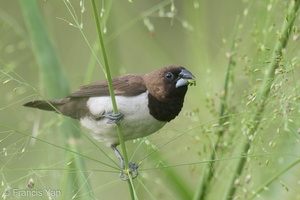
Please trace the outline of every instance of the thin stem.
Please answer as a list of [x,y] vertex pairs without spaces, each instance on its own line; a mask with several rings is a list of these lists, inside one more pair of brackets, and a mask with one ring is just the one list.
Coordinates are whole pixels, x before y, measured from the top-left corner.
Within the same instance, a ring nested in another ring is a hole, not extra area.
[[[96,0],[91,0],[92,4],[95,21],[100,45],[103,59],[106,78],[107,80],[112,104],[114,113],[117,114],[118,110],[113,88],[111,75],[108,61],[105,47],[101,29],[97,8],[95,1]],[[119,138],[120,144],[122,151],[125,164],[125,170],[129,170],[129,165],[127,153],[125,144],[122,132],[122,128],[120,124],[116,124],[117,129]],[[132,178],[130,174],[129,175],[129,181],[128,179],[129,184],[129,188],[132,199],[134,199],[134,194],[133,189]]]
[[[69,88],[59,60],[57,54],[42,20],[38,5],[35,0],[20,0],[20,6],[22,10],[26,25],[28,30],[33,51],[38,64],[40,73],[42,77],[43,83],[48,96],[52,98],[60,98],[69,93]],[[90,199],[93,195],[90,185],[87,180],[89,179],[88,175],[84,172],[80,171],[76,171],[76,173],[65,173],[66,177],[62,179],[62,186],[65,190],[63,193],[67,195],[66,199],[70,199],[69,197],[73,195],[74,191],[78,191],[80,193],[75,193]],[[66,141],[77,141],[81,136],[80,131],[78,131],[77,126],[78,122],[74,120],[62,120],[61,131],[65,134],[59,134]],[[71,151],[67,151],[67,157],[77,162],[73,162],[73,167],[80,168],[84,167],[84,161],[80,156],[80,146],[76,143],[71,144],[65,142],[65,149],[72,149]],[[72,182],[76,187],[70,188],[68,183]],[[66,166],[70,168],[72,166],[68,165]],[[83,199],[82,197],[77,199]],[[73,123],[68,123],[70,121]],[[78,176],[81,178],[76,178]]]
[[65,147],[63,147],[54,143],[52,143],[46,140],[44,140],[38,137],[36,137],[32,135],[19,130],[17,130],[11,127],[1,124],[0,123],[0,127],[4,128],[8,130],[10,130],[23,135],[36,140],[52,146],[63,150],[77,155],[80,157],[85,158],[91,160],[95,162],[97,162],[114,169],[118,169],[117,168],[104,162],[102,162],[98,160],[91,157],[85,155],[79,152],[74,151],[69,148]]
[[[217,151],[218,151],[219,146],[218,145],[221,140],[223,136],[225,131],[222,127],[226,119],[227,119],[225,111],[227,107],[227,98],[229,91],[229,87],[230,75],[232,71],[233,66],[235,65],[233,59],[233,54],[236,50],[236,41],[238,29],[237,29],[236,33],[233,38],[232,43],[230,50],[231,55],[232,54],[229,58],[227,66],[226,75],[224,83],[223,94],[221,98],[220,108],[218,120],[218,124],[220,128],[218,132],[217,133],[218,136],[217,141],[214,142],[213,146],[213,150],[208,159],[212,161],[215,160],[215,156]],[[211,162],[206,164],[201,174],[198,188],[194,196],[194,200],[199,199],[205,199],[205,197],[208,192],[208,187],[212,181],[213,175],[214,166],[215,162]]]
[[[254,135],[258,129],[266,106],[268,97],[274,78],[275,74],[275,70],[276,70],[281,59],[278,59],[278,55],[282,56],[282,50],[286,47],[291,31],[290,31],[293,25],[296,15],[298,9],[300,4],[300,0],[292,0],[285,19],[282,26],[281,32],[278,36],[278,39],[275,46],[273,53],[273,57],[271,62],[267,68],[269,69],[267,74],[264,78],[259,96],[257,98],[258,105],[250,122],[254,122],[253,123],[252,129],[249,130],[249,134],[244,136],[242,143],[240,154],[245,156],[250,149],[251,147],[251,140],[248,139],[249,135]],[[245,157],[237,161],[234,168],[236,173],[232,176],[231,181],[229,186],[229,190],[225,198],[233,199],[236,191],[236,187],[234,187],[234,181],[236,177],[240,176],[243,170],[246,161]]]
[[253,192],[252,196],[249,197],[249,200],[253,199],[268,186],[275,180],[280,176],[296,165],[299,163],[300,163],[300,159],[297,160],[292,163],[287,167],[281,171],[280,171],[274,175],[269,179],[257,190]]

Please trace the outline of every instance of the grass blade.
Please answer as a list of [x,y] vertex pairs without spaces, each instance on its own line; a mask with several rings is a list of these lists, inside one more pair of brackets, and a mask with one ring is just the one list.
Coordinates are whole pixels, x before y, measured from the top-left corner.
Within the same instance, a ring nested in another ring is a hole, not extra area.
[[[47,94],[50,98],[62,98],[69,92],[69,88],[57,55],[46,30],[40,14],[36,0],[20,0],[20,3],[24,18],[30,35],[30,39],[36,60],[37,60],[44,87]],[[75,194],[83,198],[87,198],[92,199],[92,191],[88,182],[87,173],[80,171],[76,171],[75,173],[71,173],[64,178],[62,184],[64,189],[63,194],[68,196],[62,196],[61,198],[71,199]],[[77,141],[80,137],[80,132],[77,127],[78,123],[77,121],[66,121],[63,119],[64,121],[60,131],[64,134],[60,134],[63,141]],[[66,165],[70,168],[84,168],[84,164],[83,160],[80,156],[66,152],[68,158],[77,161],[72,165]],[[76,143],[71,144],[65,143],[66,146],[73,151],[77,152],[81,151]],[[75,188],[71,188],[67,186],[71,183],[77,187]],[[74,193],[80,190],[80,194]]]
[[[238,151],[240,155],[247,155],[247,153],[251,147],[251,140],[248,139],[249,136],[254,136],[259,127],[267,102],[275,74],[275,71],[277,68],[281,58],[279,58],[278,55],[282,58],[282,53],[283,49],[287,47],[288,40],[291,34],[291,30],[293,26],[294,21],[297,15],[297,12],[300,4],[299,0],[296,1],[292,0],[288,9],[286,17],[282,25],[280,36],[276,42],[271,61],[267,67],[268,71],[265,76],[261,87],[261,91],[259,92],[259,96],[257,96],[256,101],[258,104],[255,109],[254,113],[250,122],[253,122],[252,127],[249,131],[249,134],[244,136],[242,141],[240,141],[241,146],[239,151]],[[241,158],[234,163],[233,172],[229,180],[228,189],[224,195],[224,199],[233,199],[236,189],[234,185],[234,181],[236,177],[240,176],[244,168],[246,162],[246,158]]]

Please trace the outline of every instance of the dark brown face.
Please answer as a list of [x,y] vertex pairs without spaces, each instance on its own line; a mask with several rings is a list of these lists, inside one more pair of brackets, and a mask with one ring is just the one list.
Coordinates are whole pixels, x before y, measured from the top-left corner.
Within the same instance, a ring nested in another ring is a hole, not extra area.
[[148,91],[148,96],[149,100],[148,105],[151,115],[158,120],[168,122],[175,118],[178,115],[182,108],[184,100],[184,97],[187,91],[188,84],[195,84],[194,76],[187,70],[185,68],[177,66],[169,66],[162,68],[159,70],[146,75],[144,80]]
[[194,77],[189,71],[182,67],[176,66],[168,66],[149,74],[149,76],[145,77],[148,79],[145,81],[147,86],[148,92],[159,100],[164,102],[171,98],[183,98],[187,90],[187,86],[192,82],[194,82]]

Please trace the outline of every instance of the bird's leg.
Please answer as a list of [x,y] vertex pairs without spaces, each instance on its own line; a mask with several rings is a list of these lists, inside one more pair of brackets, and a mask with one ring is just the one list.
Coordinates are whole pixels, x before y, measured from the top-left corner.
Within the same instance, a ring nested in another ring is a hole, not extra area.
[[108,113],[110,114],[104,114],[99,117],[101,118],[103,117],[108,118],[107,124],[120,124],[120,123],[122,120],[124,116],[122,113],[116,113],[118,114],[112,113]]
[[125,165],[124,160],[121,154],[115,146],[111,146],[112,150],[114,151],[116,155],[119,159],[121,163],[121,168],[124,169],[125,167]]
[[[133,173],[132,179],[133,177],[133,179],[137,177],[139,173],[138,174],[138,170],[137,170],[139,166],[135,163],[131,163],[130,161],[129,166],[129,171],[125,171],[125,165],[124,160],[121,154],[116,147],[117,146],[111,146],[112,150],[114,151],[116,155],[119,159],[121,163],[121,168],[123,169],[120,174],[121,175],[119,175],[122,180],[126,181],[128,180],[128,173]],[[127,174],[126,178],[124,174],[124,173]]]

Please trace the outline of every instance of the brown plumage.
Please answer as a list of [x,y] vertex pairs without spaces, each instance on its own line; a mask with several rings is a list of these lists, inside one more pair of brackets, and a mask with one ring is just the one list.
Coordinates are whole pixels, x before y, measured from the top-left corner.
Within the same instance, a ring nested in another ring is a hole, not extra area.
[[[166,72],[171,72],[178,75],[184,68],[176,66],[168,66],[147,74],[129,74],[117,77],[112,79],[114,90],[114,94],[117,96],[123,96],[128,97],[135,96],[148,91],[149,102],[148,106],[150,110],[150,114],[160,121],[170,121],[176,117],[182,108],[185,94],[187,90],[187,85],[177,88],[175,86],[176,80],[170,81],[164,78]],[[46,100],[38,100],[24,104],[24,106],[36,108],[49,111],[57,111],[67,116],[78,119],[90,114],[89,109],[85,106],[89,97],[94,97],[109,96],[109,91],[107,81],[101,81],[82,86],[76,91],[70,94],[66,98],[44,101]],[[188,78],[193,80],[193,77]]]
[[[75,92],[70,94],[65,98],[61,99],[47,100],[49,101],[42,100],[38,100],[24,104],[24,106],[28,107],[37,108],[43,110],[60,112],[64,115],[77,119],[79,119],[86,115],[90,114],[89,110],[86,106],[87,101],[89,97],[93,97],[110,96],[109,91],[107,81],[101,81],[82,86]],[[140,94],[147,90],[144,84],[140,84],[143,82],[143,74],[129,74],[113,78],[114,94],[122,96],[132,96]]]
[[[129,74],[117,77],[112,79],[114,90],[119,111],[122,114],[114,115],[108,88],[107,81],[101,81],[80,87],[78,90],[62,99],[48,100],[38,100],[24,104],[24,106],[36,108],[49,111],[55,111],[67,116],[80,120],[81,124],[92,131],[91,135],[97,140],[104,143],[108,146],[112,147],[122,162],[122,157],[115,147],[119,144],[119,140],[115,124],[121,122],[123,133],[124,141],[146,136],[155,132],[177,116],[181,110],[183,105],[185,95],[189,84],[195,84],[194,76],[189,71],[182,67],[178,66],[168,66],[146,74]],[[137,165],[133,165],[133,171],[137,174]],[[124,168],[124,161],[121,167]]]

